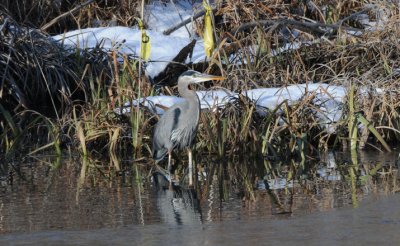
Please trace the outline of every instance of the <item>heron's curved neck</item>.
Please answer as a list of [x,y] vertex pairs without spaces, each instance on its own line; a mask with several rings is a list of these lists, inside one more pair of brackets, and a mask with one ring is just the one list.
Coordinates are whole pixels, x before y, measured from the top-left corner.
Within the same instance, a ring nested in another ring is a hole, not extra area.
[[193,104],[197,105],[199,104],[199,100],[195,91],[189,89],[189,84],[187,83],[178,83],[178,91],[180,95],[184,98],[188,100],[189,104]]

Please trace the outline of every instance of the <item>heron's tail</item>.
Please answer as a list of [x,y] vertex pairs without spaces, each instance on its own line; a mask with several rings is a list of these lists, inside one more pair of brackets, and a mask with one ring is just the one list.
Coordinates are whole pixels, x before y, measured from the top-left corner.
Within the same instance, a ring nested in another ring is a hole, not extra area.
[[163,149],[153,149],[152,153],[153,159],[157,162],[161,161],[167,154],[168,152],[169,151],[165,148],[161,148]]

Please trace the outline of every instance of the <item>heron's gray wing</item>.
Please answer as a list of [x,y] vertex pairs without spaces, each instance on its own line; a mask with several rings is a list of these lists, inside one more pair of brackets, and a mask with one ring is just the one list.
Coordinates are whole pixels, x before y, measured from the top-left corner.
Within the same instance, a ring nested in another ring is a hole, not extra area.
[[153,139],[153,157],[155,160],[159,160],[163,158],[167,154],[168,150],[173,148],[174,144],[171,138],[173,133],[179,125],[179,121],[182,111],[179,106],[174,106],[165,112],[157,124],[155,128]]

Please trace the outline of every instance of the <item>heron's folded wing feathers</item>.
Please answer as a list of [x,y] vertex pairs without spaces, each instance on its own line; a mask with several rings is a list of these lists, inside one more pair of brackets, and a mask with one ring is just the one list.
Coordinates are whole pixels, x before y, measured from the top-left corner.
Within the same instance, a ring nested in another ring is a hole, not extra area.
[[169,148],[173,148],[174,143],[171,137],[174,131],[177,127],[179,122],[179,117],[181,114],[181,109],[178,107],[173,107],[166,111],[157,124],[155,130],[153,138],[153,159],[162,159],[166,154]]

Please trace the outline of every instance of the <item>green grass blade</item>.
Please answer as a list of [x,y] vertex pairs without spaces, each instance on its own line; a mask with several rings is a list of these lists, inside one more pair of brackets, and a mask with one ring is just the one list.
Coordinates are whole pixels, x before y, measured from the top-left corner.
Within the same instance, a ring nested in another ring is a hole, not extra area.
[[355,112],[354,97],[354,85],[351,85],[349,97],[349,111],[348,126],[350,145],[350,149],[352,150],[357,148],[357,139],[358,131],[355,117],[354,112]]
[[372,123],[367,120],[361,113],[357,113],[356,115],[357,121],[367,127],[369,131],[373,134],[384,147],[388,152],[391,152],[391,148],[389,146],[383,138],[378,132],[372,124]]
[[9,112],[0,104],[0,110],[6,120],[8,124],[11,128],[14,136],[18,136],[20,131],[19,130],[11,116]]
[[55,145],[56,143],[56,141],[52,141],[54,142],[49,143],[34,150],[28,153],[28,155],[32,155],[40,151],[48,148]]

